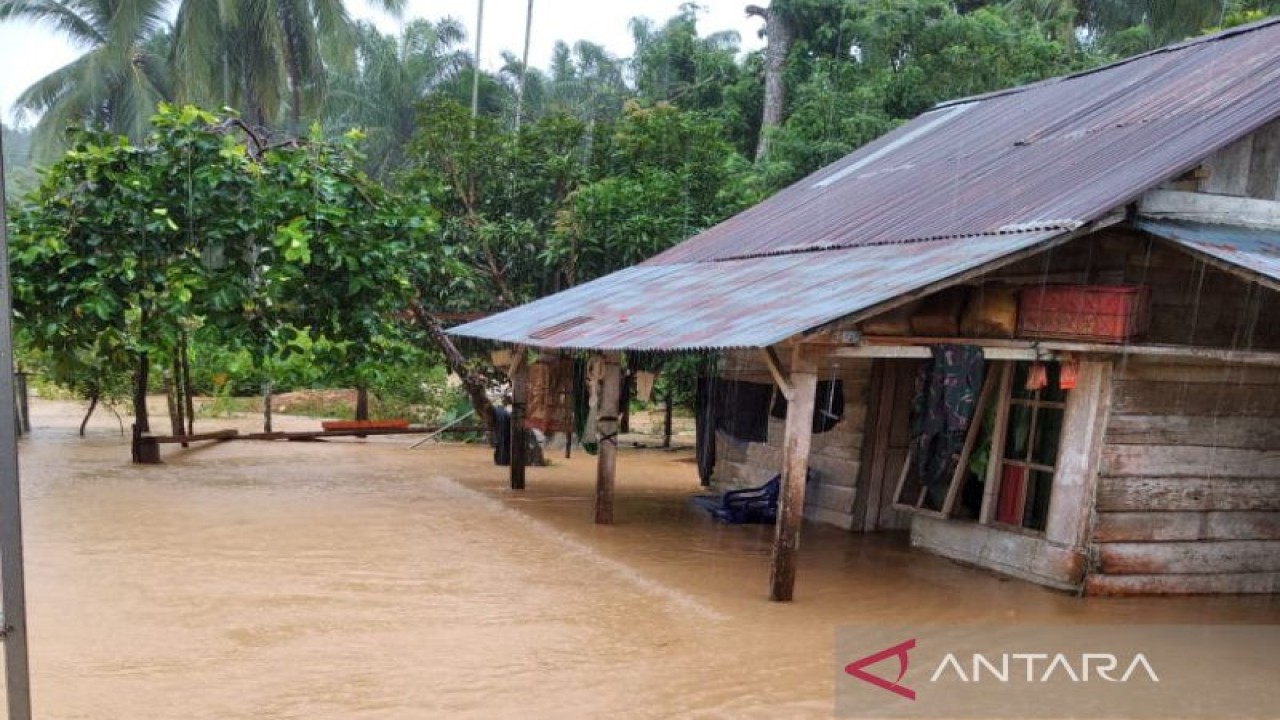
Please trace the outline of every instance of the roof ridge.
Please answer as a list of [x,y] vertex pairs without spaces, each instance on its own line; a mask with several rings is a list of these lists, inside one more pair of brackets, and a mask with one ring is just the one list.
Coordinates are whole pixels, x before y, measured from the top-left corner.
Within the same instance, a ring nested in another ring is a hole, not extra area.
[[[946,234],[931,236],[912,237],[892,240],[884,240],[854,244],[831,244],[816,246],[793,248],[716,258],[694,262],[723,262],[795,255],[873,247],[904,245],[974,238],[984,238],[1041,233],[1050,231],[1071,232],[1084,224],[1079,222],[1049,221],[1042,223],[1031,223],[992,230],[979,232]],[[691,264],[687,261],[680,263],[653,263],[656,265]]]
[[1152,56],[1180,51],[1195,46],[1223,40],[1232,37],[1264,29],[1272,25],[1280,24],[1280,14],[1249,23],[1225,29],[1211,34],[1193,37],[1135,55],[1123,58],[1095,67],[1073,73],[1048,78],[1022,85],[939,102],[924,112],[931,112],[966,103],[980,102],[1001,97],[1014,95],[1049,85],[1088,76],[1132,63]]

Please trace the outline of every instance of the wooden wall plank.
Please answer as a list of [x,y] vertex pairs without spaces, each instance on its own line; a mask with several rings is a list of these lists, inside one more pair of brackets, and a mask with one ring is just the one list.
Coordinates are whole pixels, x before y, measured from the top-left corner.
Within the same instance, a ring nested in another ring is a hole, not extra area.
[[1200,541],[1196,542],[1134,543],[1105,543],[1098,546],[1099,569],[1102,574],[1150,574],[1247,573],[1280,572],[1280,541]]
[[1190,445],[1227,448],[1262,450],[1280,448],[1280,423],[1252,417],[1196,417],[1161,415],[1112,415],[1107,430],[1107,442],[1114,445]]
[[1085,553],[1081,550],[1060,546],[1043,538],[968,522],[936,519],[920,515],[912,515],[911,544],[950,558],[1061,589],[1078,589],[1084,575]]
[[1064,546],[1081,547],[1087,543],[1088,524],[1099,471],[1106,446],[1104,442],[1112,391],[1112,363],[1108,361],[1082,361],[1079,365],[1077,387],[1068,395],[1061,435],[1063,442],[1057,458],[1045,530],[1046,539]]
[[1117,364],[1115,374],[1116,380],[1131,381],[1153,381],[1157,382],[1266,385],[1280,386],[1280,368],[1239,365],[1213,364],[1177,364],[1135,356],[1130,356]]
[[1086,594],[1100,596],[1119,595],[1168,594],[1199,594],[1220,593],[1243,594],[1264,594],[1280,592],[1280,572],[1262,573],[1229,573],[1162,575],[1089,575],[1085,585]]
[[1110,512],[1098,513],[1093,536],[1095,542],[1144,542],[1222,540],[1280,540],[1280,512],[1254,511],[1239,511],[1233,512],[1212,511],[1208,512]]
[[1217,476],[1280,479],[1280,450],[1264,450],[1242,449],[1206,446],[1164,445],[1108,445],[1103,451],[1101,471],[1105,476],[1180,477],[1212,477]]
[[1275,200],[1280,198],[1280,122],[1273,121],[1253,134],[1253,143],[1246,188],[1247,195],[1254,198]]
[[1209,177],[1203,182],[1201,191],[1205,193],[1240,196],[1246,195],[1253,140],[1252,136],[1247,136],[1220,150],[1207,158],[1203,164],[1209,172]]
[[1113,411],[1118,414],[1154,414],[1196,416],[1219,416],[1228,415],[1258,417],[1280,417],[1280,387],[1268,385],[1235,384],[1231,385],[1191,383],[1121,381],[1115,384]]
[[1187,511],[1234,510],[1273,511],[1280,510],[1280,481],[1244,478],[1104,478],[1099,481],[1096,509],[1100,512],[1148,511]]

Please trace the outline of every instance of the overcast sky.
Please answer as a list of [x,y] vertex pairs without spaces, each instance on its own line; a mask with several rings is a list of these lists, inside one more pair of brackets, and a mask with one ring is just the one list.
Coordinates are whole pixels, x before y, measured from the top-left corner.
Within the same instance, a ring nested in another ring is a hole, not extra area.
[[[618,56],[630,56],[632,47],[627,21],[639,15],[660,22],[676,14],[682,0],[534,0],[531,64],[546,68],[556,39],[572,43],[583,38],[603,45]],[[18,95],[35,80],[75,59],[78,50],[50,32],[35,27],[11,22],[0,24],[0,109],[6,122],[12,120],[10,109]],[[519,55],[522,49],[527,0],[484,0],[483,67],[496,70],[502,49]],[[745,17],[744,8],[749,0],[702,0],[699,27],[701,35],[728,29],[739,32],[744,51],[762,46],[757,34],[762,21]],[[478,0],[410,0],[404,18],[423,17],[433,19],[451,15],[465,22],[473,44]],[[371,10],[367,0],[347,0],[354,16],[371,19],[387,32],[395,32],[399,21]]]

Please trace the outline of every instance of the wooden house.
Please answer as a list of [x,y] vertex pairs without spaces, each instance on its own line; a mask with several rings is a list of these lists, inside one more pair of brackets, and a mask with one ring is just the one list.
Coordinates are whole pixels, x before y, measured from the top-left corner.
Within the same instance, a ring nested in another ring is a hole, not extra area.
[[[752,208],[641,264],[452,332],[524,346],[602,352],[606,403],[617,396],[617,352],[721,350],[720,382],[757,399],[734,410],[756,415],[749,433],[739,417],[717,433],[715,479],[722,486],[756,483],[782,470],[783,490],[772,563],[770,598],[791,599],[801,518],[862,532],[908,530],[912,546],[1057,588],[1095,594],[1280,592],[1280,20],[1267,20],[1155,51],[1091,71],[942,105]],[[966,422],[938,421],[912,408],[949,395],[955,375],[939,380],[953,353],[963,353],[969,403]],[[614,455],[606,443],[600,455],[597,521],[610,522]],[[605,437],[616,407],[600,411]]]

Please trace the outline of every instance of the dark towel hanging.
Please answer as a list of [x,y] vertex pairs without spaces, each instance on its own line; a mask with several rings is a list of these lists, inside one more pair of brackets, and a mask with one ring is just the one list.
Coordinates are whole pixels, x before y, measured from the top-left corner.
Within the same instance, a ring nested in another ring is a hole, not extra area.
[[[835,427],[842,419],[845,405],[842,379],[817,382],[812,428],[814,434],[825,433]],[[780,419],[786,419],[788,402],[781,392],[775,392],[770,416]]]

